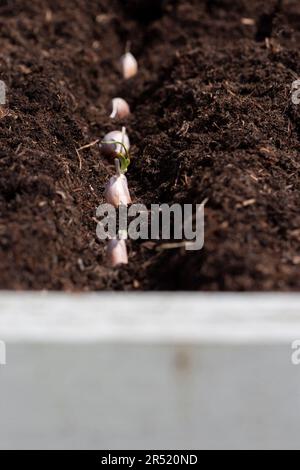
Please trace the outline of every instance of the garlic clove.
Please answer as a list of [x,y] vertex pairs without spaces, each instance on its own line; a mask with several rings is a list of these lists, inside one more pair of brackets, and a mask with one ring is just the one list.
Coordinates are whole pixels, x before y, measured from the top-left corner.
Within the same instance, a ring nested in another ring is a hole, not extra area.
[[124,147],[119,143],[123,143],[129,153],[130,147],[130,141],[127,133],[123,133],[122,131],[112,131],[105,136],[100,146],[102,153],[109,157],[116,157],[119,153],[124,154]]
[[121,205],[128,206],[132,202],[130,194],[128,187],[127,179],[125,175],[121,174],[122,175],[112,177],[109,181],[106,187],[104,194],[107,203],[113,205],[116,209]]
[[112,101],[112,113],[110,116],[111,119],[124,119],[130,115],[130,109],[129,105],[124,99],[120,98],[114,98]]
[[133,204],[132,203],[132,201],[130,193],[128,186],[128,184],[126,176],[123,173],[120,177],[122,181],[123,191],[124,196],[124,200],[127,200],[127,205]]
[[134,56],[129,52],[126,52],[121,58],[121,63],[124,80],[125,79],[127,80],[135,76],[138,72],[138,63]]
[[111,267],[116,267],[123,264],[125,265],[128,264],[128,256],[126,244],[125,240],[112,239],[108,241],[107,251],[108,259],[108,260]]

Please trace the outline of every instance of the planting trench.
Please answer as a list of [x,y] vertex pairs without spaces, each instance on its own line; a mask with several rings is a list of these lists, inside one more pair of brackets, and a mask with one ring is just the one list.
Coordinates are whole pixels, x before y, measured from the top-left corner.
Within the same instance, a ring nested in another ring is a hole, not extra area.
[[[0,287],[4,289],[54,289],[70,291],[175,289],[198,290],[298,290],[300,286],[300,212],[299,107],[292,104],[290,93],[292,83],[299,77],[300,51],[300,6],[298,1],[178,0],[159,2],[144,2],[109,0],[32,1],[2,0],[0,4],[0,78],[8,85],[8,106],[1,109],[0,130]],[[133,115],[125,122],[132,144],[132,161],[128,178],[134,201],[149,205],[153,203],[200,203],[207,197],[205,247],[201,252],[157,251],[157,243],[128,242],[130,261],[128,266],[110,270],[106,262],[105,244],[97,241],[95,214],[97,206],[102,203],[105,184],[113,172],[113,167],[101,156],[97,145],[77,154],[76,149],[97,139],[117,127],[109,118],[111,98],[121,96],[129,100]],[[131,42],[132,51],[139,61],[140,73],[133,79],[125,83],[119,71],[118,62],[127,41]],[[255,20],[248,24],[245,18]]]

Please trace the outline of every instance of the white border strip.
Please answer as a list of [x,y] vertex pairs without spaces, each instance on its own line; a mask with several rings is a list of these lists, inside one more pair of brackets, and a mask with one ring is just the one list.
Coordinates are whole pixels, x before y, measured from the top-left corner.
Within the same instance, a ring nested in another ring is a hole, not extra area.
[[9,342],[80,342],[84,343],[99,342],[138,343],[212,343],[231,344],[250,343],[264,344],[285,343],[300,339],[300,295],[286,294],[197,294],[178,293],[134,294],[119,294],[115,293],[86,295],[14,293],[1,293],[0,298],[0,339]]

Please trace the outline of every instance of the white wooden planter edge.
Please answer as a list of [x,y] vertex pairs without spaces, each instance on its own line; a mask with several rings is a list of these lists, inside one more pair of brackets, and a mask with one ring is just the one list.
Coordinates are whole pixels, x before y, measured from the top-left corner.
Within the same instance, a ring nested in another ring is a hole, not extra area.
[[255,343],[285,343],[300,338],[300,294],[234,294],[144,293],[138,294],[120,293],[108,293],[72,295],[55,293],[50,294],[5,292],[0,295],[0,340],[15,342],[83,342],[168,343]]

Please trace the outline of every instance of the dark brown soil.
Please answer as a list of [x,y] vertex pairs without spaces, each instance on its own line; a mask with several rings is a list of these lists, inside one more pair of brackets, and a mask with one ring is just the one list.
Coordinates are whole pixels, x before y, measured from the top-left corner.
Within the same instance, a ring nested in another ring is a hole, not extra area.
[[[4,289],[115,290],[300,290],[300,108],[292,104],[290,92],[292,83],[300,74],[300,5],[298,0],[209,0],[167,0],[163,2],[138,0],[0,0],[0,79],[8,83],[9,105],[0,111],[0,287]],[[103,188],[113,168],[101,157],[97,145],[76,155],[76,149],[101,137],[116,126],[108,119],[110,99],[120,95],[128,99],[134,113],[126,123],[133,145],[133,160],[128,176],[134,200],[146,204],[167,202],[200,203],[207,197],[205,249],[200,252],[157,251],[155,243],[129,242],[130,265],[113,271],[106,266],[105,245],[96,240],[95,210],[103,200]],[[139,60],[140,74],[129,82],[123,83],[117,64],[127,41],[131,41],[132,50]],[[242,24],[243,17],[255,20],[253,25]]]

